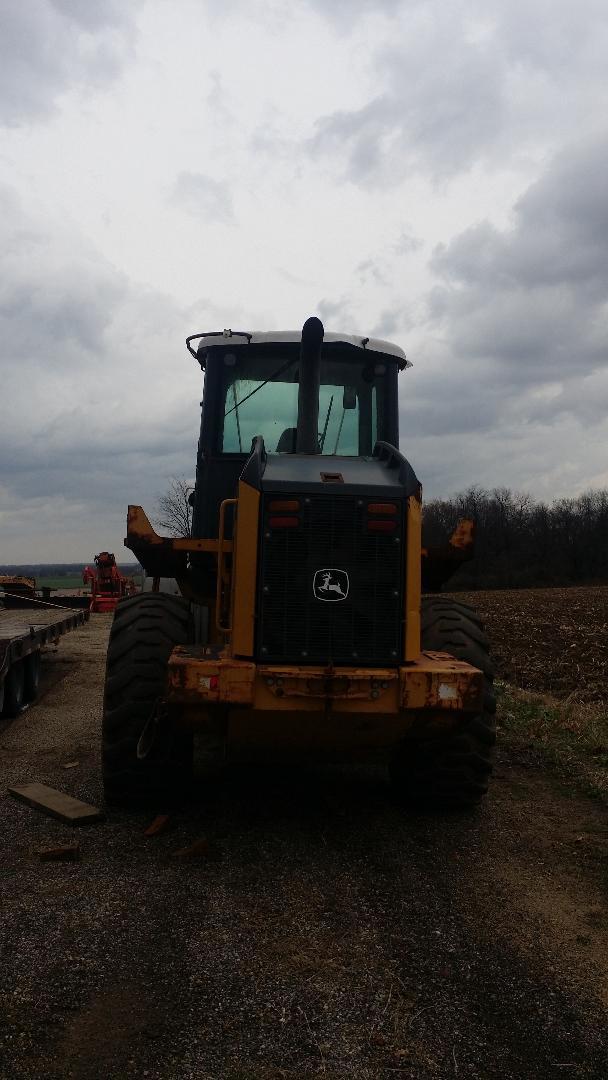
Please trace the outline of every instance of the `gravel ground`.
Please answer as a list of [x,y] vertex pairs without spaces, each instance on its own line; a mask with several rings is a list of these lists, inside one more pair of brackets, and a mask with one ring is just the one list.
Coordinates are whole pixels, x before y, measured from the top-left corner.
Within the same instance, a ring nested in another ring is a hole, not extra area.
[[[372,1080],[603,1078],[607,1075],[608,939],[606,896],[608,812],[544,769],[537,757],[502,746],[490,796],[481,810],[467,815],[409,815],[392,805],[383,769],[372,767],[296,771],[254,769],[228,772],[201,787],[200,801],[172,819],[173,828],[151,840],[143,836],[148,818],[112,811],[102,823],[73,830],[6,796],[7,784],[38,779],[93,803],[101,803],[98,748],[103,666],[110,617],[92,615],[90,625],[70,635],[46,655],[42,699],[17,720],[0,729],[1,815],[0,1074],[1,1078],[162,1078],[168,1080],[303,1080],[314,1077]],[[39,863],[35,848],[77,840],[82,847],[80,863]],[[175,852],[205,835],[210,855],[197,861],[175,858]]]

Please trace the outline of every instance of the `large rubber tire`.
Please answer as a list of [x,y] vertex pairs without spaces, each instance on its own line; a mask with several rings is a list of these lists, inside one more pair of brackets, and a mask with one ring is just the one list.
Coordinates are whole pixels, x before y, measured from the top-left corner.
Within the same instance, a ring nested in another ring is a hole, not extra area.
[[24,707],[26,703],[24,688],[25,684],[25,665],[23,660],[18,660],[13,663],[6,674],[4,685],[3,715],[8,718],[12,718],[17,717]]
[[39,687],[41,663],[41,656],[39,650],[31,653],[25,658],[24,685],[24,698],[27,703],[31,703],[36,699]]
[[168,731],[145,759],[137,759],[137,746],[144,728],[166,692],[168,659],[174,647],[192,641],[192,620],[188,603],[180,597],[159,593],[138,595],[120,602],[116,608],[110,635],[107,658],[102,735],[103,778],[106,802],[111,804],[168,808],[183,800],[189,791],[192,771],[192,736],[186,733]]
[[477,804],[487,791],[492,766],[496,734],[495,716],[496,703],[492,685],[494,675],[489,653],[489,643],[484,631],[482,621],[473,609],[464,603],[441,597],[425,597],[422,602],[421,623],[422,650],[445,652],[482,670],[485,676],[484,705],[482,713],[471,716],[463,713],[461,725],[452,733],[426,739],[403,741],[395,751],[390,766],[391,779],[398,795],[406,801],[419,804],[435,804],[464,807]]

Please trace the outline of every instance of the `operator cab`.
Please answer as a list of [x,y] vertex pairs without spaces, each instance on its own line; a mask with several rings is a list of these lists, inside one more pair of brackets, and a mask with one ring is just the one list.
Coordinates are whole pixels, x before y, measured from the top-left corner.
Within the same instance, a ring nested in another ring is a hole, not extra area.
[[[256,436],[262,436],[267,455],[291,455],[303,452],[341,458],[370,458],[378,440],[399,447],[397,373],[410,365],[401,348],[383,340],[324,332],[318,319],[310,319],[302,332],[259,333],[231,331],[194,335],[186,343],[206,374],[198,455],[197,488],[194,508],[193,535],[201,537],[216,536],[220,501],[233,495]],[[303,386],[314,366],[317,382],[307,390],[309,410],[303,420]],[[318,336],[306,354],[306,329]],[[303,422],[310,426],[304,452],[301,434]]]

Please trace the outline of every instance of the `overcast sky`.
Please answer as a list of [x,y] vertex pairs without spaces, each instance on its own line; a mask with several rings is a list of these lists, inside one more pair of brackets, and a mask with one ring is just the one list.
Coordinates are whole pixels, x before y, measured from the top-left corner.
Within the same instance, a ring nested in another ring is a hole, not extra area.
[[299,328],[309,315],[319,314],[328,330],[387,337],[403,347],[414,365],[401,381],[401,443],[430,497],[451,494],[470,485],[509,486],[548,500],[608,484],[608,4],[601,0],[289,0],[0,0],[0,563],[89,560],[102,548],[121,554],[127,502],[139,502],[151,510],[172,476],[194,475],[202,375],[183,345],[187,333],[231,327],[261,329]]

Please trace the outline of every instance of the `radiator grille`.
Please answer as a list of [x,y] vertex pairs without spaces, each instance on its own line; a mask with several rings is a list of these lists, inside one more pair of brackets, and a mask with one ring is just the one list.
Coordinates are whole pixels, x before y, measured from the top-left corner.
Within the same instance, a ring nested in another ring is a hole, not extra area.
[[404,538],[403,533],[403,502],[398,500],[394,532],[369,532],[368,499],[346,496],[322,495],[299,498],[297,527],[271,526],[271,496],[265,496],[261,549],[261,572],[258,601],[257,654],[261,661],[307,663],[373,664],[380,666],[397,664],[402,655]]

